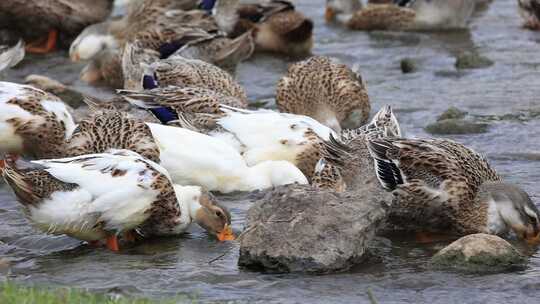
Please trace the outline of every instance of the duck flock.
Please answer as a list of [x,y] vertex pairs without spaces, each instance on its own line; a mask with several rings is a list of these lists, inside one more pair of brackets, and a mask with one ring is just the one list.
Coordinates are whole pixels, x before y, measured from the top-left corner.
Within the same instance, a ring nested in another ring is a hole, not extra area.
[[[2,0],[0,4],[0,29],[17,32],[23,39],[0,47],[0,70],[10,69],[24,58],[25,52],[42,54],[69,47],[70,60],[87,62],[79,77],[91,85],[106,85],[116,90],[116,96],[108,101],[85,95],[89,111],[76,119],[72,109],[54,94],[33,86],[0,81],[0,151],[2,176],[24,209],[29,221],[45,233],[66,235],[118,252],[121,243],[138,242],[157,236],[181,235],[193,222],[221,241],[234,240],[230,213],[213,193],[261,190],[289,184],[308,184],[322,191],[346,192],[354,190],[359,159],[371,158],[373,171],[383,187],[394,194],[392,220],[422,231],[459,235],[486,233],[505,236],[511,234],[530,243],[540,243],[540,213],[528,194],[518,186],[505,182],[481,155],[459,143],[446,139],[406,138],[390,105],[372,112],[366,85],[357,69],[342,64],[331,58],[312,54],[314,22],[297,10],[292,2],[285,0],[269,0],[247,3],[234,0],[136,0],[128,1],[125,15],[110,17],[113,0],[52,0],[42,1]],[[490,0],[379,0],[364,4],[357,0],[326,0],[325,21],[353,30],[442,31],[466,27],[476,7],[489,4]],[[267,52],[299,59],[278,82],[276,93],[277,110],[252,109],[244,88],[235,80],[236,66],[256,52]],[[524,28],[540,30],[540,0],[518,0],[518,6],[524,19]]]

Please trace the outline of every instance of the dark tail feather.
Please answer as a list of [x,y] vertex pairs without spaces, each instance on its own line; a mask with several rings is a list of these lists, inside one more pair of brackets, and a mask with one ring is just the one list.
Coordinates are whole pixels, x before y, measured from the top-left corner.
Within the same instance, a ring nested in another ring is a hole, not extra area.
[[6,182],[13,190],[20,202],[24,205],[35,205],[42,199],[39,197],[32,191],[33,185],[28,182],[26,176],[26,172],[41,169],[44,167],[21,159],[13,155],[7,155],[5,159],[5,168],[3,171],[3,175]]
[[329,140],[324,142],[324,146],[326,151],[324,157],[327,162],[338,167],[343,167],[345,164],[343,160],[344,156],[352,152],[351,148],[339,141],[331,134]]
[[376,174],[379,181],[383,187],[388,190],[392,191],[396,189],[398,185],[403,184],[403,178],[400,170],[397,166],[392,160],[387,157],[387,151],[392,148],[392,144],[388,141],[384,139],[375,139],[373,140],[369,140],[367,145],[371,155],[374,158]]

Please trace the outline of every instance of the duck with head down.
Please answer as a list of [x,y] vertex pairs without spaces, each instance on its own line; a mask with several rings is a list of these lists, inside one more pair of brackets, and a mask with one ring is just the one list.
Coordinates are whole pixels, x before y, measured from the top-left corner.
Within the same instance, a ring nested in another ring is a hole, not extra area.
[[0,28],[12,29],[22,35],[25,39],[34,40],[27,44],[26,49],[28,52],[39,53],[45,53],[53,51],[57,46],[60,39],[64,37],[73,37],[79,33],[85,26],[102,21],[108,17],[113,7],[113,0],[57,0],[37,1],[15,0],[4,0],[0,2]]
[[504,182],[483,157],[465,146],[449,140],[437,139],[416,139],[380,138],[368,140],[368,146],[375,163],[376,174],[383,187],[393,192],[395,198],[391,208],[390,219],[393,223],[408,229],[457,235],[480,233],[503,235],[513,231],[519,237],[531,243],[540,243],[540,213],[526,192],[518,186]]
[[395,0],[390,4],[370,4],[365,7],[362,6],[359,0],[327,0],[325,17],[328,23],[336,21],[353,30],[400,30],[404,31],[417,30],[435,30],[458,29],[466,28],[475,8],[475,2],[470,0]]
[[292,2],[287,0],[265,0],[255,4],[239,3],[239,0],[203,0],[201,8],[211,12],[221,30],[227,33],[232,37],[236,37],[250,31],[254,31],[256,49],[259,51],[271,52],[294,56],[304,56],[310,54],[313,46],[313,21],[305,16],[297,10]]
[[25,209],[30,221],[43,231],[54,234],[64,234],[96,244],[105,239],[108,248],[114,251],[119,251],[118,237],[133,238],[133,231],[137,231],[146,237],[164,235],[177,235],[184,232],[192,222],[196,222],[220,240],[230,240],[234,239],[230,225],[230,216],[226,209],[218,205],[209,193],[205,193],[198,187],[187,187],[173,185],[167,172],[161,166],[129,150],[111,150],[107,153],[86,155],[70,158],[27,162],[13,157],[8,157],[3,173],[4,177]]

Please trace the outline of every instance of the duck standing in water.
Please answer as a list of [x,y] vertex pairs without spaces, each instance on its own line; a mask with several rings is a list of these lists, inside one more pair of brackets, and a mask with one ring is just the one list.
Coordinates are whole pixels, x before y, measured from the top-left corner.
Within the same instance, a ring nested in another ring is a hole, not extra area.
[[518,0],[519,11],[521,16],[525,19],[524,27],[533,30],[540,30],[540,0]]
[[338,132],[343,128],[353,129],[361,126],[367,122],[371,108],[365,84],[359,74],[353,71],[345,65],[333,62],[329,57],[316,56],[294,64],[289,67],[287,74],[277,84],[276,102],[279,110],[283,112],[310,116],[327,126]]
[[370,4],[362,8],[360,0],[327,0],[325,17],[328,22],[337,22],[353,30],[392,30],[399,31],[422,30],[433,30],[456,29],[466,28],[475,8],[475,2],[470,0],[397,0],[393,2],[396,4]]
[[314,25],[313,21],[297,11],[294,5],[291,1],[283,0],[267,0],[254,4],[247,4],[242,3],[238,0],[202,0],[201,8],[211,13],[222,31],[226,32],[232,37],[237,37],[247,32],[254,31],[256,50],[261,51],[278,53],[291,56],[305,56],[311,53],[313,45],[313,29]]
[[377,177],[384,188],[393,192],[394,198],[390,214],[390,221],[400,226],[423,232],[435,232],[456,235],[483,233],[502,235],[512,231],[519,237],[531,243],[538,243],[540,239],[540,213],[526,192],[517,186],[504,182],[483,157],[472,150],[458,143],[449,140],[435,139],[416,139],[380,138],[368,140],[368,145],[370,153],[374,159]]
[[53,51],[57,46],[57,41],[64,35],[69,38],[77,35],[87,26],[94,23],[101,22],[109,16],[113,7],[114,0],[42,0],[38,1],[16,0],[4,0],[0,2],[0,28],[5,28],[13,30],[23,36],[27,42],[26,51],[34,53],[47,53]]
[[181,234],[194,221],[223,241],[234,239],[230,226],[230,216],[227,210],[214,203],[211,195],[203,193],[199,187],[185,187],[171,184],[169,175],[161,166],[129,150],[112,150],[108,153],[86,155],[70,158],[27,162],[13,157],[8,157],[3,172],[4,177],[25,209],[26,215],[35,226],[43,231],[53,234],[63,234],[95,244],[105,239],[107,247],[114,251],[119,251],[118,236],[122,236],[129,240],[133,238],[132,231],[137,230],[144,236]]

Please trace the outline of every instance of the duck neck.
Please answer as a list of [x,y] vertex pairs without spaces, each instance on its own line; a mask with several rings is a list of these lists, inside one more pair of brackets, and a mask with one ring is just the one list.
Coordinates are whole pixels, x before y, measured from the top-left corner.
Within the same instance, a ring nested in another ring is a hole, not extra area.
[[238,21],[239,16],[237,12],[239,4],[239,0],[217,0],[213,8],[212,13],[217,24],[220,29],[228,34],[232,33]]
[[201,206],[198,199],[200,196],[201,188],[197,186],[186,186],[174,185],[174,190],[177,198],[181,213],[180,216],[179,224],[177,229],[183,231],[197,218],[196,215]]
[[490,182],[480,185],[476,196],[472,202],[465,200],[458,205],[455,213],[456,221],[462,233],[481,233],[500,234],[508,231],[507,226],[500,214],[500,206],[493,200],[489,194],[489,189],[493,183]]

